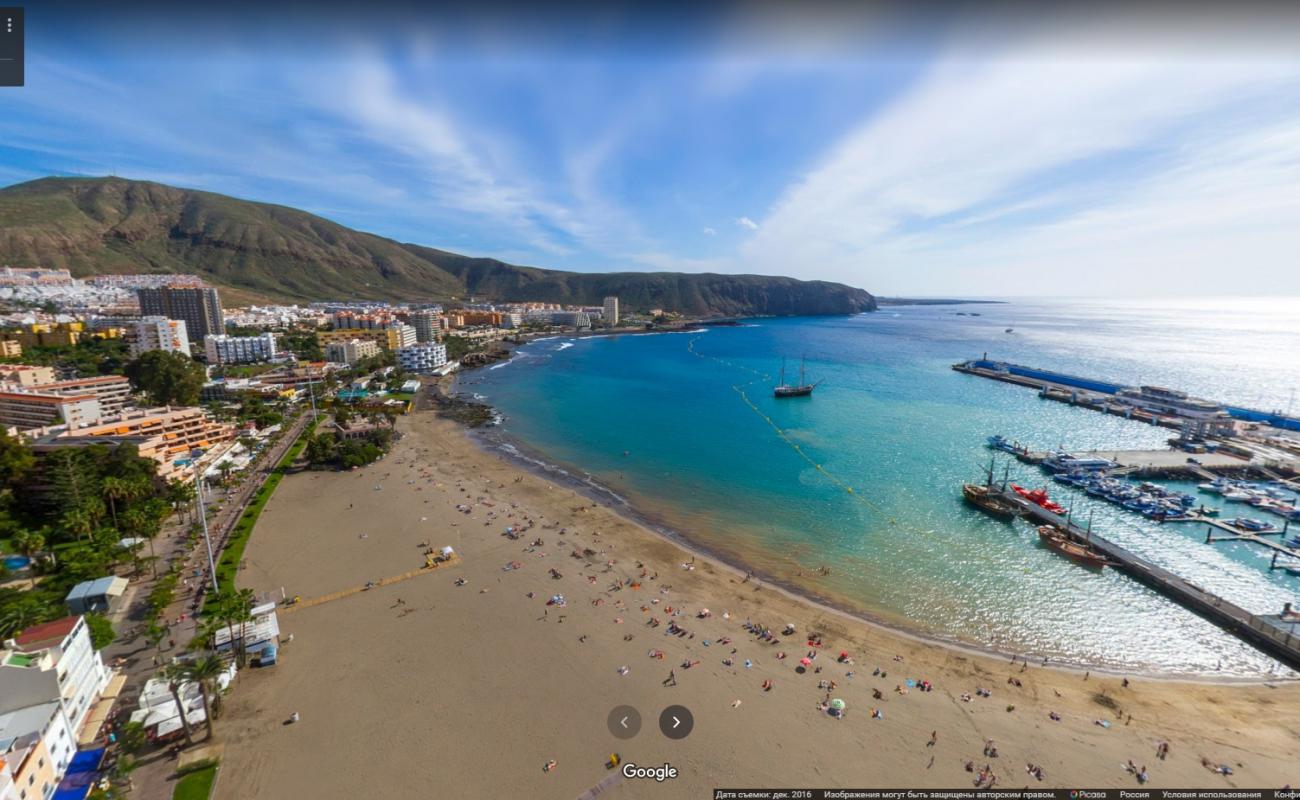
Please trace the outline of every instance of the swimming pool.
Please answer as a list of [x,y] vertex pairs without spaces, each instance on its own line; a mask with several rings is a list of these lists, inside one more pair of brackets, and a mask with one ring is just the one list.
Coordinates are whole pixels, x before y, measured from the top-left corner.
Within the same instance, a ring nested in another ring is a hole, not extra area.
[[4,566],[11,571],[21,570],[27,568],[31,563],[31,559],[24,556],[8,556],[3,559]]

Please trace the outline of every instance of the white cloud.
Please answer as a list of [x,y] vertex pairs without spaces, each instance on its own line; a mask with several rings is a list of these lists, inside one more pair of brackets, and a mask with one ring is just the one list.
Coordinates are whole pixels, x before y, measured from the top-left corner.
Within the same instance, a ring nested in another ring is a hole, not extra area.
[[711,227],[704,227],[701,232],[705,235],[712,236],[716,235],[716,230]]
[[759,224],[755,222],[747,216],[742,216],[736,219],[736,223],[741,226],[756,231],[760,228]]
[[[839,141],[799,180],[786,189],[762,221],[762,229],[740,248],[742,257],[762,271],[799,263],[817,265],[818,275],[876,288],[904,285],[945,291],[944,285],[968,284],[963,269],[986,269],[1000,289],[1015,285],[1019,277],[1007,262],[1002,238],[1047,246],[1043,232],[1031,236],[1007,216],[1015,213],[1090,203],[1120,225],[1117,215],[1154,225],[1153,211],[1173,212],[1172,192],[1197,193],[1212,167],[1223,181],[1239,186],[1233,170],[1265,180],[1245,154],[1225,150],[1218,165],[1179,150],[1192,133],[1207,137],[1209,149],[1287,111],[1278,98],[1296,99],[1300,80],[1300,60],[1195,59],[1176,53],[1090,52],[1074,37],[1054,36],[999,53],[953,51],[913,88]],[[1186,249],[1176,224],[1137,236],[1145,253],[1173,258]],[[1064,290],[1076,278],[1027,253],[1017,268],[1035,271],[1035,282]],[[1089,160],[1119,171],[1100,191],[1079,191]],[[1116,166],[1126,158],[1146,168],[1126,174]],[[1223,215],[1199,221],[1213,230],[1225,225]],[[1271,194],[1250,204],[1252,208],[1285,198]],[[1088,243],[1071,238],[1070,245],[1088,251]],[[1067,226],[1054,226],[1054,235],[1065,236]],[[1184,171],[1161,178],[1161,169]]]

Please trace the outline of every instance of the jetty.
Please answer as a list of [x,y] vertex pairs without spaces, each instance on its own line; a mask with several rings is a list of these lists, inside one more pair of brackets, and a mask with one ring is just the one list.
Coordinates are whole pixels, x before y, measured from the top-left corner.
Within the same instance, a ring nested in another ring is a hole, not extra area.
[[[986,355],[981,358],[953,364],[952,369],[956,371],[1040,390],[1040,396],[1095,408],[1114,414],[1174,428],[1181,427],[1185,419],[1179,419],[1179,415],[1152,413],[1142,408],[1140,404],[1112,404],[1113,399],[1135,389],[1117,382],[1078,376],[1006,362],[991,360]],[[1262,424],[1283,430],[1300,431],[1300,419],[1280,412],[1269,412],[1223,404],[1219,406],[1228,417],[1245,422]],[[1160,391],[1190,407],[1195,407],[1187,401],[1201,402],[1180,393],[1161,389]]]
[[[1174,520],[1175,521],[1197,522],[1207,524],[1205,543],[1232,542],[1244,542],[1261,546],[1273,551],[1269,570],[1285,568],[1300,567],[1300,549],[1287,546],[1284,542],[1289,531],[1289,520],[1283,523],[1283,527],[1273,531],[1250,532],[1234,527],[1220,520],[1198,516],[1195,520]],[[1291,563],[1278,563],[1278,556],[1285,556],[1293,560]],[[1282,537],[1282,542],[1266,539],[1267,535]],[[1222,531],[1222,536],[1213,534],[1216,529]]]
[[[1001,497],[1018,508],[1024,516],[1040,524],[1056,526],[1070,539],[1088,546],[1105,556],[1115,568],[1219,626],[1228,632],[1294,669],[1300,669],[1300,612],[1293,611],[1289,603],[1279,614],[1255,614],[1198,586],[1091,531],[1069,522],[1066,517],[1048,511],[1011,491],[1004,491]],[[1243,533],[1232,529],[1235,535]]]

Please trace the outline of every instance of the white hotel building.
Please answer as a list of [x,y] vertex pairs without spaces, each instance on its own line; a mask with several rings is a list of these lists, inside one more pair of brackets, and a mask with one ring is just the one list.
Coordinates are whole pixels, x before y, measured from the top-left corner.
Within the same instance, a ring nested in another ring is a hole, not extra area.
[[206,360],[210,364],[236,364],[269,361],[275,356],[277,347],[275,334],[269,332],[254,336],[234,336],[223,334],[208,334],[203,341]]
[[422,343],[397,349],[396,353],[398,364],[404,371],[416,373],[427,373],[444,366],[447,362],[446,348],[444,344],[430,343]]

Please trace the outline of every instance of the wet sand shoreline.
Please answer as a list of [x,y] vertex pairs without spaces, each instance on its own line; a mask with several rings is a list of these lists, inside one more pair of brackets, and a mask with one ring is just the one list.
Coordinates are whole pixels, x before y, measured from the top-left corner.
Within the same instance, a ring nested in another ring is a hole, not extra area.
[[[711,559],[738,575],[752,574],[766,585],[795,599],[919,642],[950,648],[968,654],[1002,659],[1025,658],[1026,654],[944,636],[872,613],[869,608],[831,597],[783,579],[746,562],[743,558],[708,546],[633,503],[593,476],[572,466],[557,462],[543,452],[493,425],[465,431],[467,438],[483,451],[504,459],[534,476],[555,482],[580,493],[597,503],[607,504],[614,512],[692,553]],[[1220,676],[1209,673],[1181,674],[1158,670],[1117,668],[1111,665],[1073,661],[1056,656],[1029,653],[1027,658],[1050,668],[1081,674],[1087,672],[1117,676],[1141,677],[1146,680],[1163,680],[1221,685],[1266,684],[1300,682],[1300,676],[1244,676],[1240,675]]]
[[[286,476],[258,522],[240,573],[240,586],[318,597],[419,567],[423,543],[456,547],[460,564],[283,616],[282,631],[294,635],[275,668],[242,672],[217,729],[227,748],[217,797],[498,796],[574,798],[612,774],[603,764],[612,752],[644,766],[670,762],[682,774],[667,784],[625,780],[611,790],[629,798],[702,797],[719,786],[972,786],[966,763],[994,768],[1000,785],[1138,787],[1123,765],[1129,758],[1150,770],[1151,787],[1281,786],[1300,777],[1300,685],[1227,685],[1075,673],[971,653],[911,637],[809,603],[766,584],[760,590],[734,571],[548,478],[541,478],[472,443],[460,426],[419,411],[399,423],[405,434],[385,460],[355,472]],[[695,731],[679,742],[660,735],[657,716],[669,704],[686,705],[695,715]],[[627,704],[640,709],[643,730],[631,740],[614,739],[605,724],[611,708]],[[777,629],[794,622],[799,632],[770,645],[741,627],[746,619]],[[829,696],[845,699],[849,710],[838,720],[818,707]],[[1234,776],[1221,776],[1202,767],[1201,759],[1231,765]],[[1025,774],[1027,763],[1043,767],[1043,783]],[[1154,756],[1160,741],[1173,745],[1168,761]],[[528,527],[517,540],[502,535],[506,526]],[[988,739],[997,742],[998,758],[980,754]],[[820,649],[803,641],[814,630],[823,636]],[[798,661],[818,655],[801,675]],[[687,631],[668,636],[669,622]],[[565,605],[546,605],[556,593]]]

